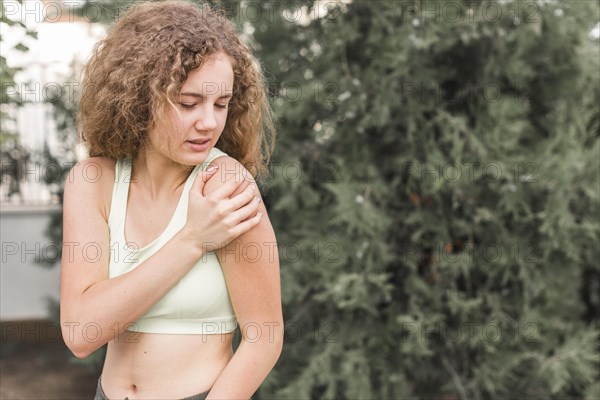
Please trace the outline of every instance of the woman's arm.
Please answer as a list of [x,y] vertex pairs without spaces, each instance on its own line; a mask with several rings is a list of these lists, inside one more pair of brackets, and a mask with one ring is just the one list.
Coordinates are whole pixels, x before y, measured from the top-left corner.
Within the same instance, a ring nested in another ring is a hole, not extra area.
[[[65,184],[63,211],[63,250],[60,275],[60,317],[63,340],[76,357],[84,358],[108,342],[120,336],[128,325],[142,316],[189,272],[203,253],[201,242],[185,227],[154,254],[131,271],[108,280],[109,257],[125,257],[125,249],[110,249],[107,216],[104,205],[111,200],[106,194],[109,189],[112,193],[114,178],[114,162],[107,159],[94,157],[77,164],[72,168]],[[95,175],[94,180],[85,179],[91,169]],[[202,187],[204,177],[197,176],[198,188]]]
[[[262,383],[274,366],[282,351],[284,328],[281,301],[279,259],[275,235],[262,200],[258,209],[263,215],[260,223],[225,246],[215,251],[221,263],[232,303],[242,335],[241,342],[234,355],[211,389],[207,399],[249,399]],[[249,180],[243,176],[244,168],[238,161],[230,157],[223,157],[213,161],[220,165],[215,177],[207,183],[205,190],[207,194],[221,185],[225,178],[225,174],[235,174],[237,181],[244,182],[237,190],[243,190]],[[260,195],[257,187],[256,196]],[[249,185],[257,185],[252,181]]]

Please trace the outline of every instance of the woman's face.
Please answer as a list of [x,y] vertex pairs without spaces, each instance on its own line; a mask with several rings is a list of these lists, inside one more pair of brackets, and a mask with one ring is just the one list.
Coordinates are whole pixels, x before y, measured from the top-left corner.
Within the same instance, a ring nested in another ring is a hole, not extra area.
[[165,125],[159,121],[155,129],[149,132],[149,137],[151,149],[178,163],[186,165],[197,165],[203,163],[206,159],[210,150],[215,146],[225,126],[228,111],[227,106],[232,94],[234,77],[231,61],[228,56],[221,52],[209,56],[201,67],[190,71],[175,103],[177,109],[171,109],[166,116],[171,120],[176,132],[171,136]]

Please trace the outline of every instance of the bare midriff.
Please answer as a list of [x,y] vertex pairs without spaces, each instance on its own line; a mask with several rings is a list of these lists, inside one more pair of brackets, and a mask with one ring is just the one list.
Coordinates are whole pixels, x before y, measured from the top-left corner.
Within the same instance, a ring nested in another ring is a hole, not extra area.
[[128,331],[108,343],[105,361],[101,377],[102,388],[109,399],[140,398],[180,399],[207,391],[211,388],[233,355],[232,343],[233,333],[203,335],[199,334],[161,334],[134,332]]

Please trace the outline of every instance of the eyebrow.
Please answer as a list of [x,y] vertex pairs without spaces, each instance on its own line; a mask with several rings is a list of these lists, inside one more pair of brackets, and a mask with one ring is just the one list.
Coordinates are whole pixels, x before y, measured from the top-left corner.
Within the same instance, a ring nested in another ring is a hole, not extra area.
[[[190,96],[199,98],[203,100],[207,99],[206,98],[206,96],[202,94],[194,92],[183,92],[179,94],[182,96]],[[232,93],[228,93],[228,94],[223,95],[218,98],[219,100],[222,99],[228,99],[232,98]]]

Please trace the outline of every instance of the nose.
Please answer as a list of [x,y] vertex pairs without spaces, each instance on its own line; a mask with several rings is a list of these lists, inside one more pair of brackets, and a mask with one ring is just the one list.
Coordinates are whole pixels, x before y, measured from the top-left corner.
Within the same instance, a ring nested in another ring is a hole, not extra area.
[[217,121],[215,116],[215,112],[212,106],[205,105],[205,107],[201,107],[196,119],[195,124],[195,128],[200,131],[211,130],[215,129],[217,126]]

